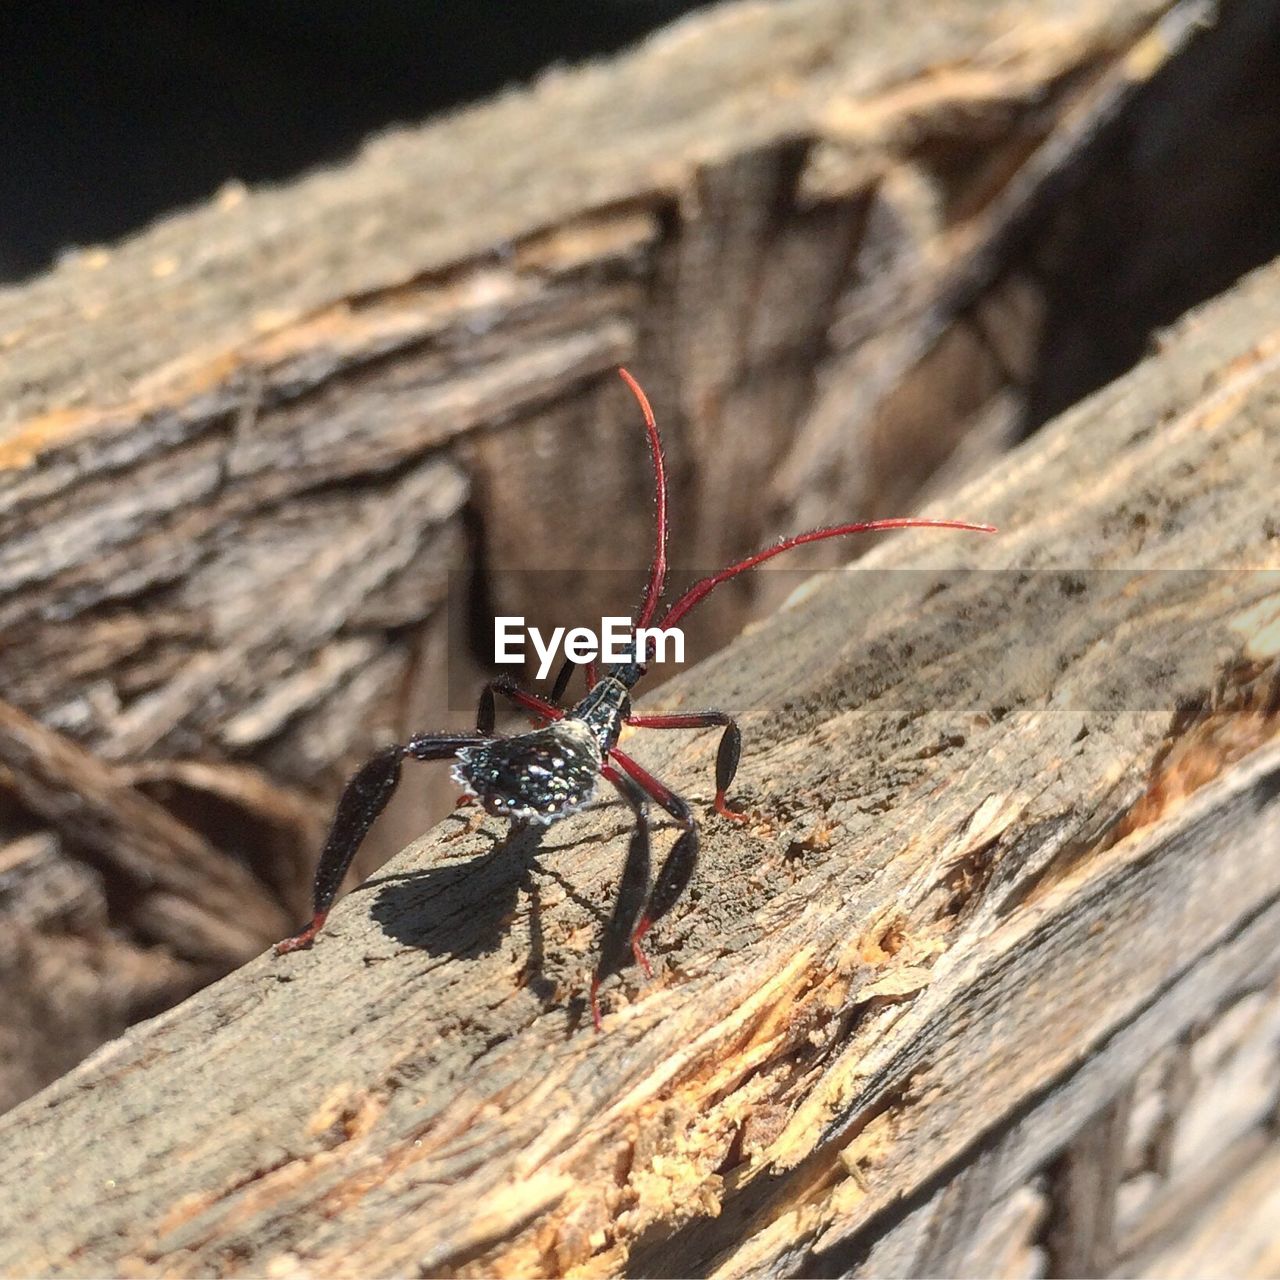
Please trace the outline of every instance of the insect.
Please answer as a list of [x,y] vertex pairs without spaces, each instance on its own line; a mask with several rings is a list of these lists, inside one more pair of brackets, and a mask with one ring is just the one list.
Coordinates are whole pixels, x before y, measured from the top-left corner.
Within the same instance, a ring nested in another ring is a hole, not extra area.
[[[740,760],[741,735],[735,719],[721,710],[644,717],[631,714],[631,692],[647,670],[642,661],[609,664],[601,675],[594,663],[586,664],[587,695],[568,709],[560,705],[576,665],[566,659],[547,700],[524,690],[507,677],[489,682],[481,693],[475,731],[421,733],[377,753],[350,779],[340,799],[315,877],[313,918],[303,931],[275,945],[277,954],[310,947],[324,925],[345,874],[363,840],[397,787],[403,761],[453,760],[452,775],[464,791],[461,802],[478,802],[488,813],[518,823],[550,824],[591,803],[602,777],[615,787],[634,813],[634,825],[613,911],[604,929],[589,996],[594,1025],[601,1028],[599,989],[603,980],[623,967],[629,953],[647,976],[653,975],[642,944],[647,931],[673,907],[691,880],[698,858],[699,832],[689,804],[617,746],[624,724],[644,730],[722,728],[716,759],[714,811],[724,819],[741,823],[746,816],[729,807],[727,796]],[[662,613],[659,629],[671,628],[722,583],[796,546],[855,533],[915,527],[994,532],[993,526],[953,520],[891,518],[826,527],[788,537],[695,583]],[[659,610],[667,571],[667,489],[664,458],[653,412],[643,390],[625,369],[618,370],[642,410],[654,469],[656,504],[655,550],[634,628],[649,627]],[[651,884],[649,802],[661,808],[679,826],[679,834]],[[495,736],[496,694],[531,714],[536,728],[513,736]]]

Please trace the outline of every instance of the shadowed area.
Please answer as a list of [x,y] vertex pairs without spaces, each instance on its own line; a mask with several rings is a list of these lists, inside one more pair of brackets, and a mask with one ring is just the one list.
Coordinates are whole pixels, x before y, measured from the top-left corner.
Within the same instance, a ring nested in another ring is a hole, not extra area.
[[232,0],[216,5],[145,3],[123,6],[98,1],[63,7],[6,6],[0,17],[0,40],[11,55],[0,83],[0,115],[6,127],[6,163],[0,167],[0,278],[16,279],[40,271],[62,248],[118,238],[172,209],[203,200],[228,181],[278,181],[349,155],[368,134],[459,106],[530,78],[557,60],[577,61],[623,48],[649,31],[699,5],[688,0],[558,0],[525,6],[492,0],[423,4],[384,0],[354,8],[327,0],[254,5]]

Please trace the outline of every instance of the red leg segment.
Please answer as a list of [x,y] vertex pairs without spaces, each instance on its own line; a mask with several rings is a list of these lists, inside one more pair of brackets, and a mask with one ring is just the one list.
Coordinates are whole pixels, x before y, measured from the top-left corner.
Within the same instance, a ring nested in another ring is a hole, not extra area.
[[325,924],[329,911],[325,909],[315,913],[310,923],[299,933],[276,943],[274,949],[275,955],[282,955],[297,950],[310,948],[314,940]]
[[477,713],[477,731],[486,734],[493,734],[496,720],[495,694],[500,694],[516,705],[531,713],[535,729],[549,722],[560,719],[566,714],[562,709],[520,688],[508,677],[503,676],[488,683],[482,691]]
[[692,826],[692,815],[687,803],[632,758],[614,747],[609,753],[610,760],[617,763],[649,796],[681,824],[687,826]]
[[726,818],[738,822],[748,821],[747,816],[728,808],[726,793],[734,778],[740,757],[741,735],[736,721],[725,712],[710,710],[696,713],[629,717],[625,723],[640,728],[665,729],[692,729],[719,726],[725,726],[717,753],[715,811]]

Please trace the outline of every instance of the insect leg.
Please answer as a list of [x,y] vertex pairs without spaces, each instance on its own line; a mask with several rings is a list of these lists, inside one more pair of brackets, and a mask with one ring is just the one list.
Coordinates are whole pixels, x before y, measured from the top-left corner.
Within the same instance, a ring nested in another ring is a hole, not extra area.
[[500,694],[535,717],[535,727],[540,727],[547,722],[562,718],[565,713],[557,706],[519,688],[511,677],[503,675],[487,683],[482,691],[477,712],[477,731],[483,734],[493,734],[496,718],[495,693]]
[[631,935],[631,944],[634,955],[647,974],[652,973],[641,946],[643,938],[653,924],[670,910],[688,885],[696,866],[699,844],[699,836],[688,803],[628,756],[614,749],[610,753],[610,759],[620,765],[643,790],[684,827],[660,869],[657,880]]
[[572,659],[565,658],[557,674],[550,693],[550,701],[557,704],[561,703],[577,665]]
[[643,790],[631,779],[605,763],[601,771],[617,788],[633,809],[636,824],[632,836],[613,912],[603,934],[599,957],[590,986],[590,1004],[594,1025],[598,1031],[602,1026],[597,992],[603,979],[621,968],[649,889],[650,865],[650,842],[646,800]]
[[330,830],[317,867],[313,892],[314,915],[310,923],[299,933],[276,944],[276,955],[310,947],[324,924],[349,866],[369,830],[392,796],[400,779],[402,759],[409,758],[423,761],[450,758],[462,747],[487,741],[485,737],[475,733],[460,734],[417,734],[406,744],[387,747],[368,760],[349,780],[340,798]]
[[741,752],[741,734],[736,721],[725,712],[710,710],[696,713],[668,715],[631,717],[625,723],[640,728],[665,729],[697,728],[725,726],[719,745],[716,762],[716,785],[715,810],[724,817],[741,822],[748,817],[727,807],[726,793],[736,774]]
[[[571,659],[565,658],[558,672],[550,693],[550,702],[558,705],[562,700],[577,666],[576,662]],[[586,687],[589,691],[597,682],[597,667],[595,661],[586,663],[585,672]]]

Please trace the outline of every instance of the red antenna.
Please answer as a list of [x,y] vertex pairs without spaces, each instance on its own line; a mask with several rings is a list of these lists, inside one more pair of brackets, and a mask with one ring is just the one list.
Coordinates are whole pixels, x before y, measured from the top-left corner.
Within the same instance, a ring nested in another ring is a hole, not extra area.
[[[658,627],[665,628],[672,626],[720,584],[757,565],[799,545],[851,534],[909,528],[932,528],[991,533],[998,532],[994,526],[963,521],[920,518],[887,518],[822,528],[791,536],[697,582],[668,609]],[[666,552],[667,534],[667,489],[664,458],[654,415],[646,395],[632,375],[623,367],[618,372],[635,397],[643,412],[654,465],[657,527],[654,552],[643,602],[635,622],[636,627],[648,626],[656,612],[664,586],[667,568]]]
[[664,458],[652,408],[642,388],[625,368],[619,368],[618,372],[637,400],[643,413],[652,456],[655,476],[656,520],[655,548],[643,603],[635,622],[636,627],[648,626],[655,613],[664,587],[667,567],[666,554],[667,532],[667,491]]
[[678,621],[720,584],[757,565],[802,544],[850,534],[908,528],[934,528],[993,533],[997,531],[994,526],[961,521],[920,518],[888,518],[817,529],[789,537],[697,582],[670,607],[659,624],[659,628],[666,628]]

